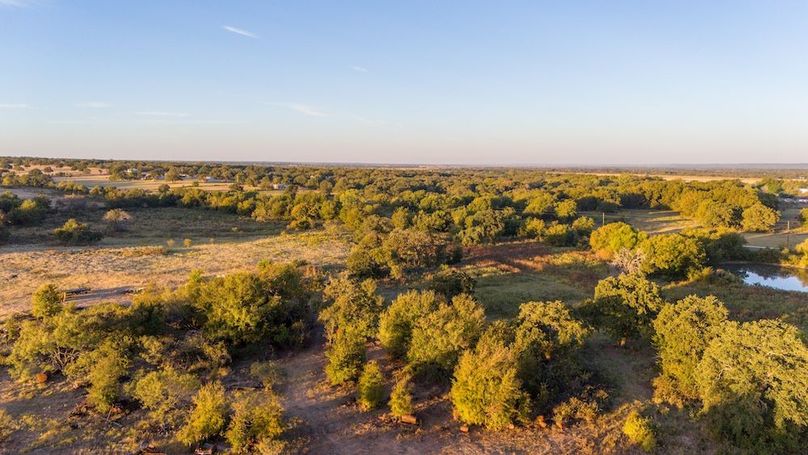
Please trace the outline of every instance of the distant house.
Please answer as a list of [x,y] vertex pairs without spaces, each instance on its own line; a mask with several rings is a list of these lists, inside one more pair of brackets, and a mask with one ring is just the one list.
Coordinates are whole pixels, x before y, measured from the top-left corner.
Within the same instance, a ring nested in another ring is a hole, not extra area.
[[288,186],[288,185],[281,183],[275,183],[271,185],[271,188],[275,190],[283,190],[287,188]]
[[222,183],[226,182],[226,180],[213,177],[209,176],[206,176],[204,179],[205,183]]

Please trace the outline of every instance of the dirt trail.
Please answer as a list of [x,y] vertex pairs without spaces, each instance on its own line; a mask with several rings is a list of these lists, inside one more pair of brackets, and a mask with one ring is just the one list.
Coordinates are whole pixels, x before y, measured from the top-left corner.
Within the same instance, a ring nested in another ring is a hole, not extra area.
[[[290,433],[292,444],[299,452],[310,454],[353,454],[414,455],[441,453],[483,454],[500,453],[551,454],[570,453],[637,453],[612,440],[603,446],[605,436],[615,431],[606,431],[606,427],[592,428],[578,428],[566,431],[520,428],[498,432],[488,432],[474,427],[470,433],[459,432],[460,424],[451,418],[451,406],[440,393],[436,395],[435,390],[415,390],[416,415],[420,423],[418,427],[397,423],[383,410],[360,412],[354,403],[353,388],[337,389],[328,386],[323,371],[325,360],[322,341],[315,341],[311,347],[279,361],[286,374],[286,380],[281,392],[287,414],[294,426]],[[392,372],[380,349],[371,348],[369,357],[380,362],[387,378],[391,383]],[[618,424],[610,421],[611,426]]]

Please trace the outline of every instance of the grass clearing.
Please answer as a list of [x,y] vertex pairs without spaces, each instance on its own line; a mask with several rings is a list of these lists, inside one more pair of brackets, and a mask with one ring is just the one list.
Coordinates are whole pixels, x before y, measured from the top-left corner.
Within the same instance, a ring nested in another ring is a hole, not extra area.
[[779,319],[799,327],[804,331],[808,331],[808,294],[797,292],[789,292],[761,286],[752,286],[746,285],[741,282],[713,282],[708,279],[689,283],[672,284],[665,287],[664,294],[668,300],[673,301],[680,299],[692,294],[702,296],[713,295],[720,299],[730,311],[730,318],[742,321],[750,321],[760,319]]
[[689,228],[698,227],[698,223],[681,215],[677,211],[667,210],[626,209],[611,213],[607,213],[594,211],[586,211],[579,213],[582,215],[592,217],[599,226],[602,223],[604,215],[607,223],[616,222],[624,222],[630,224],[640,230],[653,234],[669,233],[676,232]]
[[[349,243],[344,233],[336,229],[285,233],[276,225],[259,223],[223,213],[203,212],[204,219],[194,218],[199,211],[188,209],[149,209],[148,213],[162,212],[127,232],[104,240],[97,245],[80,247],[45,247],[22,244],[8,245],[0,248],[0,279],[5,285],[0,288],[0,318],[29,308],[31,293],[40,285],[51,282],[64,289],[89,288],[95,293],[82,304],[98,301],[127,301],[130,297],[124,290],[156,284],[160,286],[176,286],[184,282],[191,271],[200,269],[206,274],[216,275],[252,268],[261,260],[282,261],[297,259],[328,268],[341,267],[348,253]],[[215,237],[211,237],[217,228],[214,221],[217,217],[225,228]],[[192,238],[192,247],[181,246],[183,238]],[[165,241],[170,238],[176,239],[175,247],[168,248]],[[186,216],[188,225],[183,223],[183,216],[170,221],[177,214]],[[240,229],[235,231],[229,228],[231,223]],[[168,227],[160,229],[162,222],[168,223]]]
[[608,267],[588,252],[565,249],[548,249],[542,245],[534,242],[513,242],[482,248],[477,248],[469,252],[461,265],[462,269],[477,279],[475,296],[485,307],[488,316],[493,319],[512,317],[518,313],[519,305],[529,301],[544,301],[561,300],[569,304],[574,304],[592,296],[596,282],[608,275]]

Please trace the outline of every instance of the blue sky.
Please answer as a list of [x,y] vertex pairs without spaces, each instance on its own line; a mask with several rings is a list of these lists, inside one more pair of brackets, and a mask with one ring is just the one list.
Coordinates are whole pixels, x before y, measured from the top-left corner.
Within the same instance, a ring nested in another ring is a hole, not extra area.
[[0,0],[0,154],[107,158],[482,164],[518,165],[808,162],[808,2],[800,1],[450,1],[273,1],[145,0],[134,2],[90,0]]

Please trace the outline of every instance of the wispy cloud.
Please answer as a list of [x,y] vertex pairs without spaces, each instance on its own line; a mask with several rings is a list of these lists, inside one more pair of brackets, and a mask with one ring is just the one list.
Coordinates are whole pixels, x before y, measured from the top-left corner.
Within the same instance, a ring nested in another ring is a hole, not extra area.
[[87,102],[79,103],[75,106],[82,108],[93,108],[97,109],[102,108],[107,108],[112,106],[109,103],[97,101],[90,101],[92,102]]
[[134,113],[137,115],[143,116],[160,117],[172,117],[179,118],[188,117],[191,115],[187,113],[177,112],[153,111],[142,111]]
[[367,68],[360,66],[351,66],[350,68],[355,71],[365,73],[369,71]]
[[0,6],[5,7],[14,7],[21,8],[31,6],[39,2],[36,0],[0,0]]
[[312,106],[304,104],[298,103],[270,103],[273,105],[283,107],[300,113],[308,116],[319,117],[326,117],[330,115],[319,108]]
[[222,28],[227,31],[240,35],[247,37],[256,39],[260,37],[259,36],[249,31],[239,28],[231,26],[225,25],[223,25]]
[[[0,109],[26,109],[31,107],[27,104],[17,103],[0,103]],[[4,0],[0,0],[1,3]]]

